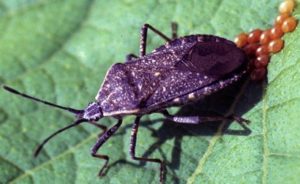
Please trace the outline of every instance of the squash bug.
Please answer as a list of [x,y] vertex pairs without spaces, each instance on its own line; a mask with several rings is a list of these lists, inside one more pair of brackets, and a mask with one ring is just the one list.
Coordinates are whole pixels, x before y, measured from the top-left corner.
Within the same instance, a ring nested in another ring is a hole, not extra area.
[[[123,117],[127,115],[135,115],[136,118],[133,124],[130,142],[130,155],[132,159],[147,162],[155,162],[160,164],[160,183],[164,182],[165,167],[163,161],[157,158],[145,158],[136,156],[135,152],[138,129],[141,117],[146,114],[156,113],[160,113],[175,123],[179,123],[198,124],[202,122],[225,120],[235,120],[240,123],[249,123],[245,119],[233,115],[229,117],[217,116],[206,117],[190,116],[173,116],[169,114],[166,108],[173,106],[182,106],[194,102],[226,87],[241,79],[247,72],[247,68],[248,60],[243,50],[239,48],[232,42],[223,38],[211,35],[191,35],[177,38],[177,24],[172,23],[172,38],[170,38],[149,24],[145,24],[141,29],[140,52],[140,57],[130,54],[126,57],[126,62],[114,64],[108,71],[106,75],[103,83],[98,92],[94,102],[90,103],[85,109],[81,110],[65,107],[33,97],[18,91],[5,85],[4,89],[15,94],[50,106],[69,111],[76,115],[76,120],[71,124],[53,133],[40,144],[33,155],[37,156],[45,144],[56,135],[70,128],[85,122],[89,123],[103,130],[96,143],[91,149],[91,156],[102,159],[106,162],[99,172],[99,176],[103,176],[106,170],[110,156],[97,153],[99,149],[118,129],[122,123]],[[159,47],[146,55],[147,30],[151,30],[165,40],[166,44]],[[114,117],[118,122],[108,129],[105,126],[95,123],[103,117]]]

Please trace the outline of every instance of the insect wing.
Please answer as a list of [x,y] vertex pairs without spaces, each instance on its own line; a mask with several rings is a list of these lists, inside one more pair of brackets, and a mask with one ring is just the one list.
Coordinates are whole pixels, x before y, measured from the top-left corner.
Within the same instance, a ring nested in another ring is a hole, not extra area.
[[229,44],[225,42],[198,42],[188,51],[180,61],[176,63],[175,68],[181,71],[190,71],[203,74],[203,75],[214,76],[218,78],[222,77],[229,74],[242,66],[244,63],[245,65],[246,57],[243,51],[235,46],[236,45]]
[[237,72],[238,70],[243,69],[246,64],[247,59],[243,51],[238,48],[234,45],[226,43],[201,42],[197,43],[187,51],[180,61],[176,62],[173,68],[165,72],[165,77],[159,81],[159,86],[153,94],[147,101],[146,105],[153,105],[165,102],[192,92],[198,90],[222,79],[229,78]]

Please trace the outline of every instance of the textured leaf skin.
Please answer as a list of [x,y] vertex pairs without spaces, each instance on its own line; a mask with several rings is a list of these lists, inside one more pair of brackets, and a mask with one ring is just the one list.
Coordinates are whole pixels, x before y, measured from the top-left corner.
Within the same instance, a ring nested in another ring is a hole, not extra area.
[[[84,108],[95,96],[107,70],[111,64],[125,60],[125,55],[129,53],[138,53],[139,39],[139,29],[145,21],[170,35],[170,21],[179,22],[179,35],[196,34],[213,34],[230,39],[242,31],[248,31],[253,28],[265,28],[270,27],[277,13],[277,7],[281,1],[254,0],[214,1],[136,1],[130,0],[118,1],[90,0],[82,1],[36,0],[20,2],[7,0],[0,3],[0,82],[7,84],[27,93],[64,105],[68,105],[75,108]],[[285,183],[298,183],[300,174],[300,130],[299,118],[300,100],[300,53],[300,32],[297,28],[294,33],[284,36],[285,48],[281,53],[274,55],[268,68],[268,77],[267,84],[253,84],[236,86],[221,92],[195,106],[179,109],[178,114],[187,114],[209,110],[225,113],[238,112],[251,121],[250,128],[253,132],[249,135],[232,134],[243,130],[236,124],[231,124],[222,136],[220,131],[226,124],[211,123],[198,126],[176,126],[171,123],[162,123],[161,116],[153,115],[145,117],[139,132],[137,154],[163,158],[167,161],[168,174],[166,183]],[[96,175],[103,162],[90,157],[89,151],[97,137],[98,131],[87,125],[75,128],[52,140],[38,158],[34,159],[32,155],[34,149],[48,134],[72,122],[73,117],[67,113],[59,111],[18,98],[0,90],[0,183],[158,183],[158,164],[141,164],[130,160],[128,152],[132,117],[128,117],[118,133],[106,143],[100,153],[111,155],[111,167],[106,177],[99,179]],[[164,43],[160,38],[150,32],[148,52]],[[102,124],[110,125],[115,122],[110,118],[101,120]],[[300,7],[293,14],[299,19]],[[242,93],[238,89],[242,86]]]

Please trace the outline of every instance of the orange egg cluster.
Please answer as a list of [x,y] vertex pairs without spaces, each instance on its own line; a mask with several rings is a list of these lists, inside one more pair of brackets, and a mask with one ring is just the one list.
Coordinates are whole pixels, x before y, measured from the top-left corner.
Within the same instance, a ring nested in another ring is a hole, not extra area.
[[285,0],[280,4],[279,9],[279,14],[276,18],[273,27],[269,29],[265,30],[256,29],[251,31],[250,33],[242,33],[237,36],[234,40],[237,46],[243,49],[249,58],[250,62],[249,66],[250,76],[252,80],[260,80],[264,79],[266,72],[266,68],[268,64],[270,59],[270,55],[281,51],[284,45],[284,41],[281,38],[284,34],[290,32],[294,31],[297,25],[297,20],[291,14],[295,6],[295,0]]

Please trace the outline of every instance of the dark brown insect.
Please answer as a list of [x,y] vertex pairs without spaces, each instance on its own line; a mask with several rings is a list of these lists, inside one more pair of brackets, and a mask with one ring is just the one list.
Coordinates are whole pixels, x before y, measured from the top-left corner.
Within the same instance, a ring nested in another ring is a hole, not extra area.
[[[191,116],[173,116],[169,114],[166,108],[173,106],[182,106],[195,101],[222,89],[239,80],[246,72],[248,61],[245,53],[232,42],[220,37],[209,35],[193,35],[177,38],[176,32],[177,28],[177,24],[172,24],[173,35],[171,39],[156,29],[146,23],[141,30],[140,56],[138,57],[132,54],[128,55],[125,63],[114,64],[108,71],[102,85],[97,93],[96,100],[88,105],[85,109],[81,110],[65,107],[38,99],[34,97],[21,93],[10,87],[4,85],[4,89],[15,94],[58,108],[66,110],[76,115],[76,120],[71,124],[55,132],[42,142],[36,151],[34,156],[37,156],[45,144],[53,137],[63,131],[80,124],[86,122],[101,128],[103,132],[91,150],[91,156],[106,160],[104,165],[99,172],[100,176],[104,175],[109,159],[108,155],[96,154],[100,147],[115,133],[122,123],[123,117],[127,115],[137,115],[133,124],[130,145],[130,154],[132,159],[150,162],[155,162],[160,164],[160,182],[163,183],[164,179],[165,168],[162,160],[155,158],[149,158],[137,157],[135,151],[137,135],[140,120],[143,115],[153,113],[161,113],[168,119],[176,123],[198,124],[205,121],[232,120],[236,120],[240,123],[248,121],[239,117],[233,116],[228,117],[218,116],[205,117]],[[146,55],[146,41],[148,28],[168,42]],[[107,130],[105,126],[95,123],[100,119],[107,116],[116,118],[118,122]]]

